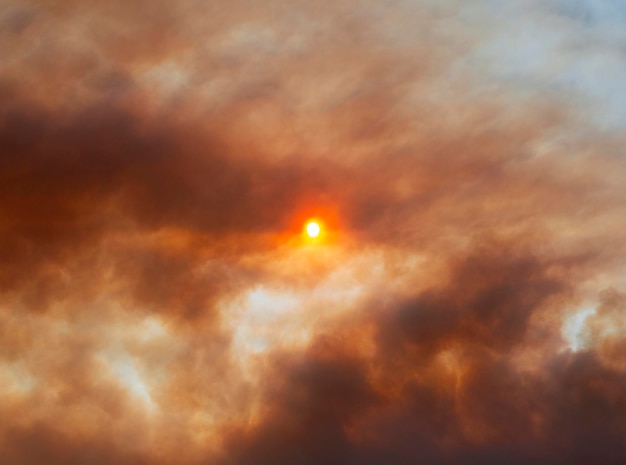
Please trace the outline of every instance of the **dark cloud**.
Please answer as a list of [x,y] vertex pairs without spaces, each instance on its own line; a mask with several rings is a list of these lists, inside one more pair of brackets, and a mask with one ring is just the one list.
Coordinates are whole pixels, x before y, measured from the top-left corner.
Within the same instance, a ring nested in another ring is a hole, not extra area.
[[353,452],[346,430],[354,420],[377,403],[377,395],[367,382],[364,369],[357,361],[347,359],[313,356],[300,361],[279,364],[276,368],[275,384],[270,390],[266,399],[266,419],[257,427],[229,439],[235,455],[232,463],[273,463],[280,461],[295,463],[349,463]]
[[527,254],[515,258],[515,251],[508,249],[499,250],[496,244],[478,248],[480,253],[463,259],[461,263],[455,264],[450,277],[450,283],[442,289],[430,291],[401,305],[388,324],[382,326],[383,346],[391,345],[403,350],[404,344],[410,344],[428,352],[439,350],[451,341],[482,345],[499,350],[511,348],[520,342],[525,335],[529,319],[550,297],[565,293],[566,284],[548,275],[549,265]]
[[[85,266],[88,261],[101,268],[112,266],[136,284],[137,293],[165,305],[172,299],[152,294],[156,286],[164,293],[182,297],[177,282],[185,283],[192,294],[206,286],[189,274],[209,255],[224,257],[234,263],[244,249],[268,247],[257,239],[260,233],[274,233],[287,226],[298,203],[321,183],[323,169],[296,162],[274,165],[265,162],[260,153],[237,160],[229,159],[232,149],[210,137],[194,140],[181,129],[167,125],[167,121],[142,121],[122,110],[99,107],[68,115],[53,115],[39,109],[4,111],[1,138],[4,156],[0,162],[3,238],[2,250],[3,262],[2,280],[5,291],[15,291],[22,285],[31,288],[27,293],[32,299],[38,295],[63,293],[67,286],[62,279],[62,270]],[[140,237],[165,230],[171,231],[171,240],[185,243],[175,251],[164,249],[168,244],[147,243]],[[138,242],[124,243],[123,238],[137,236]],[[83,276],[78,284],[84,290]],[[87,268],[87,275],[95,271]]]

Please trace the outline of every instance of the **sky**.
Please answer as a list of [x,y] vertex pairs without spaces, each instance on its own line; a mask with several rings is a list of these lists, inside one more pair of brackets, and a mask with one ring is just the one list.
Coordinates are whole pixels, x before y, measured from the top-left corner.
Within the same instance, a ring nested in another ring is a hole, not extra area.
[[[317,0],[132,0],[0,0],[0,463],[10,465],[499,465],[613,465],[626,463],[626,57],[626,5],[620,0]],[[317,239],[306,236],[306,222],[315,219],[322,229]]]

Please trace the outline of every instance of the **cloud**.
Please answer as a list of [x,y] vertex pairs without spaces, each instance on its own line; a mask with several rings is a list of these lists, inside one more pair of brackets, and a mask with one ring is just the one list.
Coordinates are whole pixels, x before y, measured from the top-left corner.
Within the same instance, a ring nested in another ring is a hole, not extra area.
[[[562,45],[580,28],[592,27],[595,47],[617,51],[618,34],[606,47],[597,25],[620,20],[596,2],[506,7],[391,1],[384,5],[322,2],[22,2],[2,7],[0,49],[0,463],[230,464],[623,463],[625,398],[623,295],[624,199],[623,135],[597,117],[602,106],[593,91],[606,91],[605,80],[590,77],[589,86],[565,92],[547,83],[544,62],[532,50],[550,36],[555,40],[546,56],[562,53]],[[316,245],[302,239],[302,226],[309,217],[320,217],[326,230]],[[595,308],[579,326],[575,349],[564,336],[571,319],[586,309]],[[530,19],[543,18],[531,36],[504,34],[513,20],[524,32]],[[581,107],[569,95],[601,106]],[[585,63],[588,50],[570,50]],[[542,25],[555,23],[554,37]]]

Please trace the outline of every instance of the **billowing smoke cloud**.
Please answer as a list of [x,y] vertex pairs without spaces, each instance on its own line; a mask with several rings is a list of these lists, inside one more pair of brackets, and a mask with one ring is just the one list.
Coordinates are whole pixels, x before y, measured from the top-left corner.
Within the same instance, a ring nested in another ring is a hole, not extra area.
[[[26,465],[126,464],[130,465],[399,464],[622,464],[626,459],[626,299],[624,291],[626,177],[621,114],[614,102],[624,101],[623,90],[611,88],[610,72],[591,77],[584,69],[616,70],[623,49],[622,10],[601,2],[509,2],[501,6],[453,1],[335,2],[54,2],[25,0],[0,4],[0,348],[0,463]],[[324,230],[320,241],[305,240],[301,229],[308,218],[318,218]]]

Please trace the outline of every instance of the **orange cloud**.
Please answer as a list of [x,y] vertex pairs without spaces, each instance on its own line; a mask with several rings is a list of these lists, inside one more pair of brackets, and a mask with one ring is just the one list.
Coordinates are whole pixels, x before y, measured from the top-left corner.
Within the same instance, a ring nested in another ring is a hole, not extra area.
[[[622,463],[626,423],[622,276],[625,184],[621,134],[596,128],[557,94],[528,96],[512,85],[494,81],[469,57],[491,37],[458,10],[428,2],[356,5],[350,2],[205,2],[21,2],[5,9],[1,16],[0,120],[0,463],[16,464],[312,464]],[[323,221],[325,238],[312,246],[301,239],[302,224],[312,217]],[[563,327],[584,308],[595,308],[576,330],[580,345],[567,344]]]

